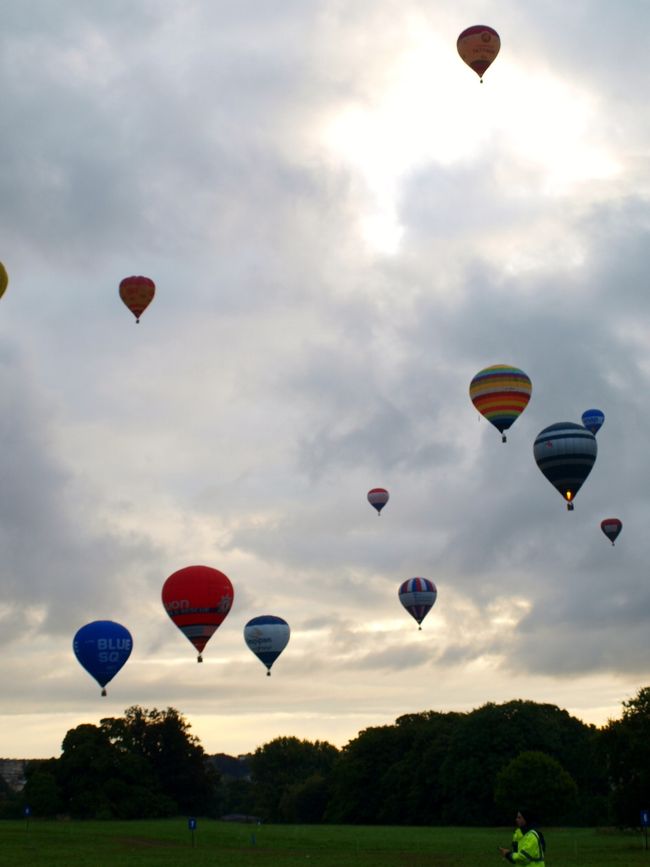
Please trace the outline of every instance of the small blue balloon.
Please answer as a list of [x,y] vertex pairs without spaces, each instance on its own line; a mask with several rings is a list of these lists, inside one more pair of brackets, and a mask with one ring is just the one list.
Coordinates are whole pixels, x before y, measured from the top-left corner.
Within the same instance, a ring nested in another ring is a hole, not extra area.
[[595,435],[602,426],[605,420],[605,415],[601,410],[593,408],[588,410],[583,413],[581,419],[584,427]]
[[99,684],[102,688],[102,695],[106,695],[105,686],[122,668],[130,656],[133,644],[132,636],[124,626],[112,621],[94,621],[80,628],[73,639],[73,649],[77,659],[82,666]]

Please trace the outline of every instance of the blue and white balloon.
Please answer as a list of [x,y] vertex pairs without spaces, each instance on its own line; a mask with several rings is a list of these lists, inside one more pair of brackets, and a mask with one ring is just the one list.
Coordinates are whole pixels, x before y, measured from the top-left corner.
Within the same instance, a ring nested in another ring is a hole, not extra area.
[[290,636],[290,629],[288,623],[281,617],[270,615],[263,615],[252,619],[244,626],[244,640],[249,648],[267,668],[267,676],[271,675],[271,668],[288,643]]
[[587,410],[583,413],[581,418],[583,426],[593,434],[595,435],[602,426],[605,420],[605,414],[599,409],[594,408]]

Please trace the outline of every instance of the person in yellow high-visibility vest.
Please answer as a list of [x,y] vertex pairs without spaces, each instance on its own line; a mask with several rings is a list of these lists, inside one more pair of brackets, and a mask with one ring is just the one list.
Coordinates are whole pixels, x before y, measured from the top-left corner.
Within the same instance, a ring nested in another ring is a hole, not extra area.
[[[517,826],[514,830],[512,840],[511,847],[510,851],[517,852],[518,850],[519,843],[524,836],[522,832],[521,828],[517,822],[517,818],[522,814],[518,813],[516,820]],[[523,816],[522,819],[522,824],[526,824],[523,821]]]
[[535,817],[531,810],[523,808],[517,812],[515,821],[517,826],[514,832],[511,849],[499,847],[499,851],[504,859],[514,864],[536,865],[536,867],[545,867],[545,850],[546,846],[543,834],[536,826]]

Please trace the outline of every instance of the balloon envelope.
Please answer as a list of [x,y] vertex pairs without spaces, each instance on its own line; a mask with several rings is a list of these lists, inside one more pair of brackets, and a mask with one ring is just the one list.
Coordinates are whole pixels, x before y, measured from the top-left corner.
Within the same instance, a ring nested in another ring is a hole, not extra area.
[[0,299],[4,294],[8,285],[8,275],[4,265],[0,261]]
[[244,626],[244,638],[247,645],[266,667],[269,675],[271,667],[287,645],[290,637],[290,629],[288,623],[280,617],[271,615],[263,615],[252,619]]
[[120,297],[124,303],[134,315],[137,322],[144,311],[152,301],[155,293],[155,286],[154,281],[147,277],[141,276],[132,276],[123,279],[120,283],[119,290]]
[[622,522],[616,518],[603,519],[600,524],[602,532],[611,540],[612,545],[614,545],[615,541],[622,529]]
[[507,365],[498,364],[483,369],[476,374],[470,383],[469,390],[470,399],[476,408],[502,435],[502,442],[506,441],[504,431],[510,428],[527,406],[532,392],[532,383],[528,376],[519,368]]
[[500,37],[494,29],[485,25],[475,25],[464,30],[459,36],[457,42],[457,50],[464,62],[473,69],[482,81],[482,77],[497,55],[500,49]]
[[588,410],[583,413],[581,419],[584,427],[595,435],[602,426],[605,420],[605,415],[601,410],[593,408]]
[[[130,656],[133,644],[131,635],[125,627],[113,621],[94,621],[80,628],[75,635],[73,641],[73,650],[78,661],[98,683],[102,687],[106,686],[124,665]],[[102,696],[107,693],[102,689]]]
[[380,488],[373,488],[368,492],[367,497],[369,502],[377,511],[379,516],[383,507],[385,506],[389,499],[389,493],[386,489]]
[[186,567],[175,572],[165,580],[162,590],[162,601],[168,615],[198,651],[198,662],[202,661],[201,654],[210,638],[221,624],[231,609],[234,597],[233,587],[228,577],[223,573],[211,567],[199,565]]
[[402,605],[416,621],[420,625],[436,601],[437,595],[437,589],[435,585],[431,580],[421,577],[414,577],[403,582],[400,586],[398,592],[399,599]]
[[597,443],[594,435],[580,425],[568,421],[551,425],[540,432],[534,443],[534,456],[539,469],[565,499],[569,510],[573,510],[573,500],[591,471],[597,456]]

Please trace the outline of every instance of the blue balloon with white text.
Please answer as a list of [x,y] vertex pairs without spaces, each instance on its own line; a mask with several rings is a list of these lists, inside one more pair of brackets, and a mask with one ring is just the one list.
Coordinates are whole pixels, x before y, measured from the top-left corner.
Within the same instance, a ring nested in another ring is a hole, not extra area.
[[271,667],[287,645],[290,635],[290,629],[288,623],[281,617],[270,615],[263,615],[252,619],[244,626],[244,639],[249,648],[267,668],[267,676],[271,673]]
[[583,413],[581,418],[583,426],[593,434],[595,435],[602,426],[605,420],[605,416],[601,409],[592,408],[592,409],[587,410]]
[[102,696],[106,695],[105,687],[122,668],[130,656],[133,645],[132,637],[128,629],[116,622],[103,620],[91,622],[80,628],[75,635],[73,642],[73,648],[76,658],[82,666],[98,683],[102,688]]

